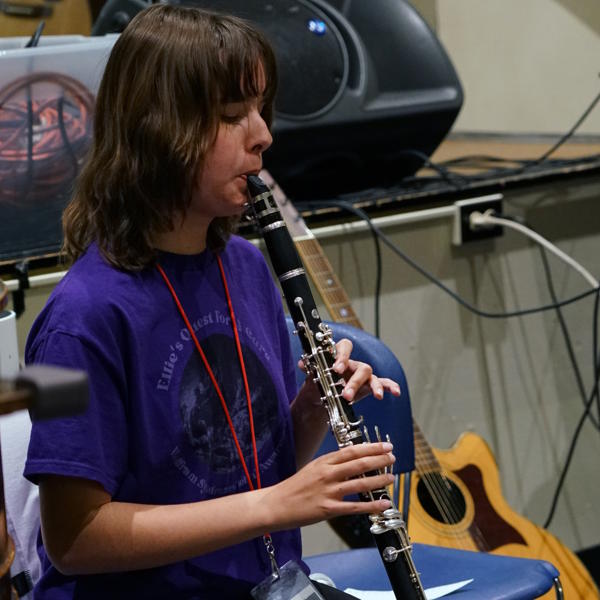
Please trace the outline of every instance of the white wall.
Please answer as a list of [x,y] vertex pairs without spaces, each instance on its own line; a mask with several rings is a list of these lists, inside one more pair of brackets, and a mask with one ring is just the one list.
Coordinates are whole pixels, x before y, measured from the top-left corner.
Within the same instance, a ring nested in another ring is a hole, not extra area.
[[[562,133],[571,127],[600,91],[600,4],[594,1],[568,0],[469,0],[437,1],[417,0],[415,5],[435,28],[455,67],[464,87],[465,101],[454,131],[472,131]],[[600,107],[592,113],[580,129],[579,133],[600,134]]]

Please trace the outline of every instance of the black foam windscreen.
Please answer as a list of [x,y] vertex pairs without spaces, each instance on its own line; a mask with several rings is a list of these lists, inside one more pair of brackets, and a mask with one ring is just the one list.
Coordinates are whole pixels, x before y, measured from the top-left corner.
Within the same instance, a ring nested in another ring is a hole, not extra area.
[[[279,61],[278,70],[281,84],[278,90],[276,105],[279,114],[288,118],[311,118],[327,110],[334,105],[343,91],[347,77],[347,58],[339,39],[334,36],[316,36],[309,33],[307,28],[298,18],[287,15],[282,21],[281,27],[274,28],[270,36],[280,55],[287,58]],[[304,90],[303,94],[298,94],[298,89]],[[314,81],[318,81],[320,85],[313,85]],[[302,11],[308,10],[303,7]]]

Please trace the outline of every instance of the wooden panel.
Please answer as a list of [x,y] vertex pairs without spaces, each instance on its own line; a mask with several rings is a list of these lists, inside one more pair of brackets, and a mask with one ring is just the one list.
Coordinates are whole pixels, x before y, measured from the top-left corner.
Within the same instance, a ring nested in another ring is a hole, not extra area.
[[[432,163],[441,163],[445,161],[462,157],[478,155],[483,155],[518,161],[523,160],[535,160],[540,158],[557,142],[559,138],[545,140],[538,137],[512,135],[500,136],[476,136],[450,136],[443,141],[431,157]],[[585,141],[576,138],[568,141],[555,150],[548,159],[571,159],[600,154],[600,142]],[[452,170],[468,173],[480,172],[481,169],[453,166]],[[423,169],[420,174],[432,174],[429,170]],[[510,167],[510,163],[503,165]]]
[[58,0],[50,2],[41,0],[9,0],[1,4],[11,4],[45,8],[51,11],[50,16],[42,17],[10,16],[0,9],[0,37],[25,36],[32,35],[41,20],[45,21],[43,35],[55,35],[76,34],[89,35],[91,30],[91,14],[87,0]]

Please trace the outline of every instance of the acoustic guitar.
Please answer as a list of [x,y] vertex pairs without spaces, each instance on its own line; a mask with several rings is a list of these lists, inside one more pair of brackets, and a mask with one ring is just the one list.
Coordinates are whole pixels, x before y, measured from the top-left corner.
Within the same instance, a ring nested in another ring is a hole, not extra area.
[[[559,569],[565,600],[591,600],[599,598],[598,589],[586,568],[576,555],[553,535],[512,510],[502,495],[498,468],[491,450],[482,438],[474,433],[464,433],[450,450],[443,450],[430,447],[417,423],[413,421],[415,452],[415,471],[411,477],[409,533],[412,540],[421,543],[510,556],[546,560]],[[332,320],[363,328],[351,305],[346,293],[319,243],[295,208],[267,171],[263,171],[260,175],[271,188],[306,269],[330,314]],[[555,598],[552,590],[542,597]],[[333,522],[332,527],[340,533]]]

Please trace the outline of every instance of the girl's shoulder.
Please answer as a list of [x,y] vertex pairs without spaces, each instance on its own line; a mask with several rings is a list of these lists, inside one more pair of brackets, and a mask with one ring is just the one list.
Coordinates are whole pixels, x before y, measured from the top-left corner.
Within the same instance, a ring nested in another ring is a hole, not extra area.
[[37,317],[31,330],[30,339],[35,337],[39,338],[50,333],[59,332],[81,338],[100,331],[117,327],[126,315],[142,302],[145,294],[145,278],[143,272],[127,272],[115,268],[105,260],[95,246],[91,246],[68,270],[63,278],[53,290],[42,310]]

